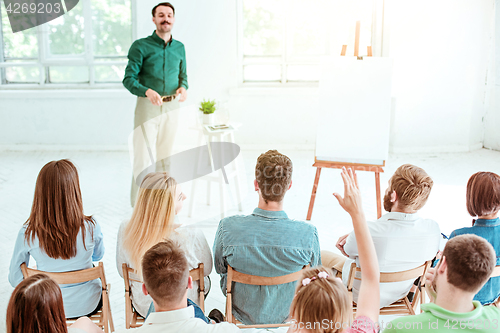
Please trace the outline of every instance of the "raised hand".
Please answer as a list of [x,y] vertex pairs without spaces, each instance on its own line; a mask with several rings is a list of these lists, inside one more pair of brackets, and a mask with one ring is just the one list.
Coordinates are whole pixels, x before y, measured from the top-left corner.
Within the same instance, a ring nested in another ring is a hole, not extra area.
[[364,215],[362,208],[361,196],[357,180],[357,177],[355,173],[351,168],[347,169],[343,166],[341,173],[342,178],[344,183],[344,197],[337,193],[332,193],[337,199],[342,208],[353,217],[354,216]]

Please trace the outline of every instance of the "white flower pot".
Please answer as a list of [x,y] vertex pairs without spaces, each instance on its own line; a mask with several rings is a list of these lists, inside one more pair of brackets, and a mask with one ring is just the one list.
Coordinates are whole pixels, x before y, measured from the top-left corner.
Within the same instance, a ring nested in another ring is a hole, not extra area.
[[203,124],[208,125],[214,125],[215,123],[215,113],[211,113],[213,114],[203,114]]

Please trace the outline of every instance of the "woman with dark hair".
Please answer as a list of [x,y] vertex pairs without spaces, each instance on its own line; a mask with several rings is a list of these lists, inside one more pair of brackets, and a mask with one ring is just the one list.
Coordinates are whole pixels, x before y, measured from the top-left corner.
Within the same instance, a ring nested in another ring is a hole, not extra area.
[[[497,259],[496,265],[500,265],[500,220],[497,215],[500,210],[500,176],[491,172],[477,172],[470,177],[467,184],[466,195],[466,201],[468,213],[475,218],[472,222],[472,227],[466,227],[453,231],[450,236],[450,239],[456,236],[464,234],[475,234],[487,240],[494,248],[496,253]],[[482,305],[494,303],[500,296],[500,277],[494,277],[489,280],[475,296],[474,300],[480,301]]]
[[[20,267],[22,263],[29,264],[30,255],[35,259],[38,270],[50,272],[59,272],[74,271],[91,268],[93,261],[97,261],[102,259],[104,252],[103,236],[99,225],[92,217],[84,214],[78,175],[76,167],[68,160],[60,160],[47,163],[41,170],[37,178],[33,203],[30,216],[18,234],[10,265],[9,276],[9,283],[15,287],[24,279]],[[61,285],[62,296],[64,301],[65,312],[68,318],[74,318],[95,313],[101,306],[101,284],[98,279],[79,284]]]
[[57,283],[44,274],[38,274],[28,278],[20,283],[15,289],[12,294],[7,308],[6,323],[7,333],[79,333],[102,333],[102,330],[86,317],[82,317],[69,327],[67,327],[65,316],[61,291]]

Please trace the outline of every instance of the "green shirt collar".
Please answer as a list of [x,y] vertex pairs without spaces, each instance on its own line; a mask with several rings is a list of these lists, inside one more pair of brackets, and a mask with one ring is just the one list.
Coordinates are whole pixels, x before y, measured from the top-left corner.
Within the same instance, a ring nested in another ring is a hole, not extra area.
[[474,309],[473,311],[464,313],[451,312],[433,303],[427,303],[421,305],[421,309],[425,312],[429,312],[435,317],[446,320],[472,320],[477,318],[481,316],[483,311],[483,307],[479,301],[473,301]]
[[[154,41],[163,46],[165,45],[165,41],[157,35],[156,30],[155,30],[151,36]],[[170,40],[166,43],[169,45],[172,43],[173,39],[173,35],[171,34]]]

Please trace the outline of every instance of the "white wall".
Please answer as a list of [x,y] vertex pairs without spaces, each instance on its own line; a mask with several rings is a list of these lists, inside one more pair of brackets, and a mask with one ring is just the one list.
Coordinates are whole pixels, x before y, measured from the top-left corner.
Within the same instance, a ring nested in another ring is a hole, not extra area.
[[495,51],[492,57],[494,59],[493,64],[493,75],[489,76],[490,87],[489,94],[491,106],[485,117],[485,127],[484,146],[491,149],[500,150],[500,0],[496,0],[495,15],[496,19],[495,24]]
[[393,95],[395,99],[395,112],[392,126],[391,151],[396,152],[429,151],[465,151],[482,147],[483,133],[482,119],[485,113],[486,81],[489,57],[492,50],[492,30],[494,2],[489,0],[471,1],[464,0],[414,1],[386,0],[385,20],[390,29],[389,56],[394,58]]
[[[482,119],[487,109],[485,84],[489,56],[492,50],[494,0],[468,0],[410,1],[386,0],[384,49],[394,60],[393,96],[395,101],[391,127],[391,151],[396,152],[437,151],[465,151],[481,147],[484,133]],[[196,103],[203,98],[230,99],[231,119],[242,122],[243,126],[235,138],[241,145],[262,148],[277,147],[314,148],[317,116],[317,92],[315,88],[296,89],[250,89],[237,87],[237,27],[236,0],[205,1],[201,0],[178,0],[173,2],[176,7],[176,21],[172,35],[185,44],[187,53],[188,79],[190,84],[188,103]],[[0,91],[0,145],[11,148],[16,145],[88,146],[95,149],[120,146],[125,148],[132,125],[134,97],[122,88],[104,97],[106,92],[87,91],[68,93],[41,91],[32,96],[31,92]],[[150,10],[159,1],[137,0],[137,38],[149,36],[154,30]],[[500,94],[492,95],[491,101],[497,99]],[[487,142],[495,141],[486,134]],[[494,112],[489,112],[488,117],[493,118]]]
[[122,90],[105,90],[88,92],[88,90],[48,90],[27,91],[8,90],[0,92],[0,145],[8,149],[61,149],[69,147],[73,149],[125,149],[128,135],[133,126],[133,107],[135,100],[130,94]]

